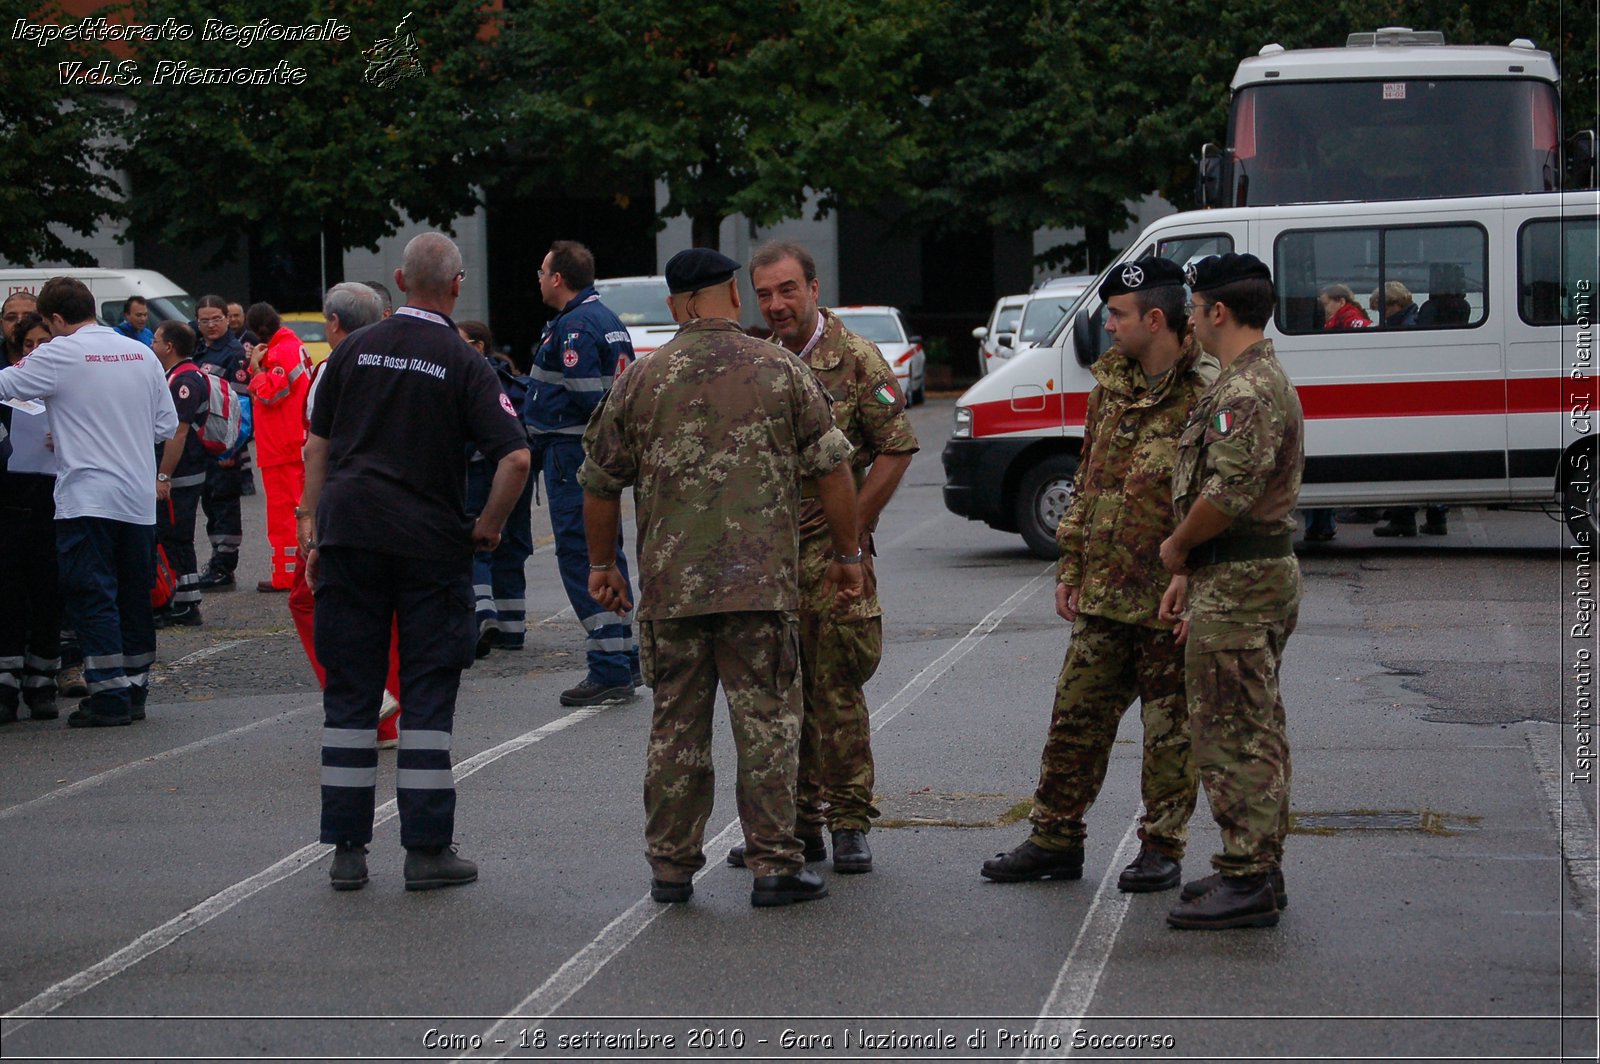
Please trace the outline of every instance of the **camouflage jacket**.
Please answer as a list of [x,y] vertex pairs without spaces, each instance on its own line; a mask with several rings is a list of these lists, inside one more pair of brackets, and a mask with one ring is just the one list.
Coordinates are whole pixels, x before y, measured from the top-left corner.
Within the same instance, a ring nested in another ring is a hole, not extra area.
[[1171,479],[1179,438],[1194,404],[1221,369],[1215,359],[1203,353],[1190,335],[1185,341],[1178,361],[1153,389],[1146,389],[1142,367],[1114,346],[1091,367],[1098,384],[1088,398],[1084,438],[1071,501],[1058,529],[1058,583],[1080,589],[1079,611],[1108,619],[1154,627],[1166,627],[1156,618],[1167,579],[1160,561],[1159,546],[1176,525],[1172,512]]
[[[1181,520],[1200,496],[1235,521],[1224,536],[1265,536],[1293,532],[1304,463],[1304,423],[1299,396],[1276,358],[1271,341],[1265,339],[1245,349],[1219,376],[1197,403],[1180,440],[1172,486],[1175,515]],[[1292,555],[1284,558],[1219,564],[1201,568],[1190,580],[1190,614],[1227,615],[1246,622],[1281,618],[1299,602],[1298,565]]]
[[585,491],[603,498],[618,498],[627,486],[634,485],[639,530],[640,620],[656,620],[724,612],[797,610],[799,486],[801,475],[821,476],[849,457],[850,444],[833,425],[826,394],[810,372],[782,348],[746,336],[734,321],[698,318],[684,324],[670,342],[628,368],[591,419],[584,436],[586,458],[578,477]]

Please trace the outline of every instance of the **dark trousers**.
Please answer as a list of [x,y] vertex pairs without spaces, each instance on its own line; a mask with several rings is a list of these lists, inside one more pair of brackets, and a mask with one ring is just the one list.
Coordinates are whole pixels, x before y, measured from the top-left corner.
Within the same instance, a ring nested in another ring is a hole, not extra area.
[[4,478],[4,499],[0,501],[0,611],[0,704],[16,707],[23,698],[31,705],[55,700],[55,675],[60,669],[60,634],[62,603],[57,574],[53,495],[54,477],[12,473]]
[[201,600],[197,557],[194,541],[197,510],[204,490],[203,485],[172,487],[169,505],[157,501],[157,540],[164,549],[177,581],[171,606],[180,610],[198,606]]
[[[530,444],[535,468],[542,470],[549,503],[560,575],[569,600],[586,633],[588,677],[608,687],[628,685],[639,666],[638,645],[633,635],[631,610],[622,618],[597,603],[588,594],[589,559],[582,513],[583,491],[576,478],[584,458],[581,437],[548,435],[532,437]],[[620,530],[615,551],[615,561],[632,598],[632,590]]]
[[448,845],[453,839],[455,796],[450,753],[454,711],[461,671],[474,661],[475,630],[468,558],[458,562],[410,558],[363,549],[330,546],[320,551],[315,591],[314,636],[316,653],[326,672],[321,788],[322,806],[320,836],[322,842],[367,844],[372,838],[377,766],[376,727],[388,668],[392,625],[398,628],[401,725],[396,781],[402,844],[408,848]]
[[207,569],[221,573],[231,574],[236,570],[242,535],[242,519],[240,497],[241,480],[244,475],[238,467],[222,468],[213,463],[208,469],[201,496],[201,502],[206,518],[206,529],[212,552]]
[[[472,575],[479,631],[494,627],[499,633],[494,645],[507,649],[520,649],[524,646],[526,627],[526,563],[532,552],[531,508],[535,479],[530,477],[509,515],[499,544],[494,551],[474,553]],[[468,464],[466,507],[469,514],[475,516],[481,512],[487,500],[495,468],[493,464],[480,460]]]
[[145,702],[149,668],[155,657],[155,630],[150,601],[155,547],[155,526],[139,525],[104,518],[80,517],[55,521],[60,581],[68,623],[76,631],[82,650],[90,706],[101,715],[118,716]]

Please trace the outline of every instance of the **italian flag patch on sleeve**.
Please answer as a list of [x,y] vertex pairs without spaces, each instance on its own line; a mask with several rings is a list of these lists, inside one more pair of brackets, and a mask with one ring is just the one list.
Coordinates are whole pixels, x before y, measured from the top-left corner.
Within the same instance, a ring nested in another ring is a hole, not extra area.
[[887,405],[892,405],[896,399],[896,395],[892,386],[887,383],[881,385],[874,391],[873,396],[880,404]]
[[1226,410],[1215,415],[1212,420],[1212,427],[1217,433],[1225,435],[1229,433],[1234,422],[1234,415]]

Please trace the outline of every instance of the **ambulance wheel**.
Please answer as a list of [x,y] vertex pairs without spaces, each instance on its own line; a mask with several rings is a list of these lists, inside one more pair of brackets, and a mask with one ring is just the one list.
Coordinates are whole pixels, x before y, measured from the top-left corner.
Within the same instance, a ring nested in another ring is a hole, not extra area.
[[1600,487],[1596,483],[1596,437],[1590,436],[1569,449],[1563,458],[1560,472],[1563,514],[1570,532],[1579,543],[1592,545],[1596,542],[1597,522],[1597,501],[1600,497]]
[[1020,481],[1015,507],[1017,526],[1031,551],[1041,559],[1056,559],[1059,555],[1056,539],[1057,528],[1072,496],[1073,478],[1078,465],[1077,457],[1068,453],[1048,456],[1030,469]]

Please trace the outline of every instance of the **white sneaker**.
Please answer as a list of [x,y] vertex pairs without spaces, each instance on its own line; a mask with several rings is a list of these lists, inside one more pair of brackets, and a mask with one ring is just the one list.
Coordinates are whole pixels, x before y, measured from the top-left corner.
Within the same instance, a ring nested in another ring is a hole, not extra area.
[[401,706],[397,699],[386,690],[383,694],[380,710],[379,721],[386,721],[400,712]]

